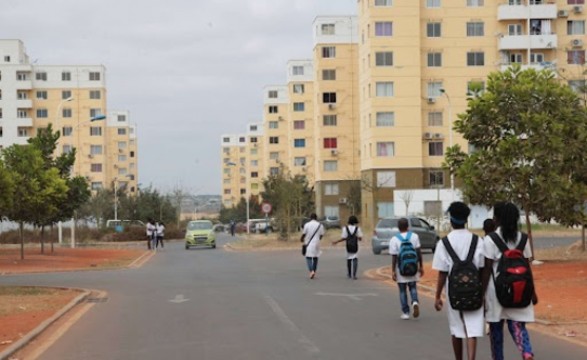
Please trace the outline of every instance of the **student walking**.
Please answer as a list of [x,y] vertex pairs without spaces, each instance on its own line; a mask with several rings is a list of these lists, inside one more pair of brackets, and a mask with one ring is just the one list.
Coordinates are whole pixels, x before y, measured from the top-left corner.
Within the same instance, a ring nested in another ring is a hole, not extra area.
[[420,241],[418,235],[408,230],[409,224],[408,219],[402,218],[398,220],[399,234],[395,235],[390,241],[389,246],[389,252],[392,256],[392,278],[398,285],[402,314],[400,318],[406,320],[410,320],[410,306],[408,302],[407,290],[409,289],[411,301],[412,316],[415,318],[419,317],[420,312],[417,289],[417,283],[424,274]]
[[347,274],[348,278],[357,279],[358,259],[357,255],[359,250],[358,242],[362,241],[363,233],[358,225],[359,223],[357,217],[353,215],[349,217],[347,226],[343,227],[340,240],[334,241],[332,242],[333,246],[342,241],[346,241],[347,258]]
[[[494,205],[494,218],[497,226],[497,230],[485,237],[484,244],[485,264],[484,279],[487,289],[485,298],[486,306],[486,319],[489,323],[492,360],[503,360],[504,322],[507,322],[508,329],[516,346],[520,352],[524,360],[533,360],[534,356],[526,323],[534,321],[534,305],[538,302],[531,273],[530,265],[533,256],[526,234],[521,233],[518,228],[518,224],[520,216],[518,208],[513,203],[501,203]],[[512,265],[516,270],[515,287],[511,281],[511,276],[506,269]],[[511,290],[498,291],[509,287]],[[514,294],[510,298],[507,293]]]
[[159,221],[156,225],[156,247],[158,247],[159,243],[161,244],[161,248],[164,248],[164,241],[163,243],[164,238],[165,226],[163,222]]
[[477,236],[465,229],[465,225],[470,214],[470,208],[462,202],[453,202],[448,209],[452,231],[437,244],[433,259],[432,268],[439,271],[436,291],[435,308],[438,312],[443,309],[442,293],[445,288],[450,302],[447,312],[454,356],[456,360],[463,360],[463,339],[466,339],[466,344],[468,360],[474,360],[476,356],[477,337],[482,337],[484,333],[483,292],[480,269],[484,266],[483,243]]
[[304,225],[300,241],[303,243],[302,252],[306,259],[308,269],[310,273],[310,279],[314,279],[317,271],[319,255],[321,255],[320,246],[320,241],[324,234],[325,233],[324,228],[321,223],[317,221],[317,215],[313,212],[310,216],[311,220]]

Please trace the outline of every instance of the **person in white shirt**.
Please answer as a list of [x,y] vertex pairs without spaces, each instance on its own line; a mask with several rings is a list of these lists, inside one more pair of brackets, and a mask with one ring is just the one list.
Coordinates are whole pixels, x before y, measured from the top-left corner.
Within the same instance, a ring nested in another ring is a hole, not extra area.
[[156,235],[156,227],[153,219],[149,218],[146,227],[146,231],[148,247],[149,251],[152,247],[152,245],[155,245],[153,240]]
[[[359,222],[356,216],[353,215],[349,217],[347,226],[343,227],[341,235],[341,239],[332,242],[333,246],[342,241],[347,241],[347,274],[348,278],[357,279],[358,259],[357,255],[359,247],[357,242],[362,241],[363,234],[358,224]],[[351,235],[355,238],[356,242],[356,249],[351,248],[355,245],[348,244],[352,240]]]
[[325,233],[324,228],[321,223],[317,221],[317,215],[313,212],[310,216],[310,221],[304,225],[300,241],[306,245],[306,252],[305,256],[308,269],[310,273],[310,279],[314,279],[317,271],[318,263],[318,259],[321,254],[320,247],[320,241],[324,234]]
[[162,248],[164,248],[164,244],[163,239],[164,241],[164,235],[165,227],[163,222],[160,221],[156,223],[156,246],[157,248],[160,242]]
[[[397,282],[399,289],[399,293],[402,310],[401,319],[406,320],[410,319],[410,306],[408,305],[407,288],[409,288],[411,300],[412,316],[415,318],[419,317],[419,305],[417,289],[417,283],[424,274],[420,241],[418,236],[415,232],[408,231],[409,225],[408,219],[402,218],[398,220],[398,228],[400,233],[390,239],[389,246],[389,252],[392,256],[392,279]],[[412,248],[416,251],[417,257],[417,266],[417,271],[412,275],[402,275],[400,268],[400,258],[402,243],[408,241],[411,243]]]
[[[463,359],[463,339],[466,339],[466,345],[468,352],[468,360],[476,359],[476,352],[477,338],[484,336],[484,310],[482,306],[477,310],[460,311],[448,306],[447,312],[455,359]],[[463,260],[467,258],[473,239],[473,234],[465,228],[470,212],[470,208],[462,202],[453,202],[449,207],[448,211],[453,230],[447,236],[449,242],[459,259]],[[439,241],[434,254],[432,268],[439,271],[436,293],[435,308],[439,312],[443,307],[443,302],[441,298],[442,292],[445,288],[448,295],[448,275],[452,269],[454,263],[442,241]],[[472,263],[479,269],[484,267],[483,241],[479,239],[475,248]]]
[[[485,297],[486,309],[486,320],[489,324],[492,360],[504,360],[503,352],[504,322],[507,321],[508,329],[517,347],[520,351],[524,360],[530,360],[534,358],[529,335],[525,323],[535,321],[533,305],[539,301],[534,291],[532,302],[525,308],[503,308],[498,300],[493,279],[498,275],[497,269],[498,263],[502,256],[502,253],[490,236],[486,236],[484,242],[485,266],[484,281],[487,286]],[[518,224],[520,217],[518,208],[513,203],[499,203],[494,206],[494,218],[497,228],[496,232],[510,250],[517,247],[522,238],[522,233],[518,231]],[[533,255],[528,241],[523,250],[523,256],[531,263]]]

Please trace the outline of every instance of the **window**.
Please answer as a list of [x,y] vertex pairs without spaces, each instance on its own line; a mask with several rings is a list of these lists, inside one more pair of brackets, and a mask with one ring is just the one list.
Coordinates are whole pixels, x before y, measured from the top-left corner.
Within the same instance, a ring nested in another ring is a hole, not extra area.
[[335,58],[336,56],[336,48],[333,46],[326,46],[322,47],[322,57],[325,58]]
[[127,142],[123,141],[119,141],[118,143],[117,141],[117,145],[118,149],[126,149],[127,147]]
[[89,98],[92,99],[101,99],[101,91],[99,90],[90,90],[89,94]]
[[90,110],[90,115],[89,113],[90,118],[92,118],[101,115],[101,109],[97,108],[93,108],[91,109]]
[[17,81],[24,81],[28,80],[28,75],[26,73],[22,72],[17,72]]
[[269,137],[269,143],[272,144],[278,144],[279,142],[279,137]]
[[0,137],[4,136],[3,135],[3,129],[4,128],[0,127]]
[[103,188],[102,182],[92,182],[91,185],[91,189],[94,190],[98,190]]
[[392,82],[376,82],[376,96],[379,97],[392,97],[394,94],[394,83]]
[[117,130],[117,134],[120,135],[126,135],[126,128],[118,128]]
[[278,91],[272,90],[270,91],[268,91],[268,98],[277,98],[278,96]]
[[587,91],[586,83],[587,84],[586,80],[569,80],[568,83],[569,87],[574,91],[581,94],[586,93],[584,92]]
[[45,72],[37,72],[35,75],[35,79],[39,81],[47,81],[47,73]]
[[22,109],[18,109],[17,112],[17,118],[28,118],[28,114],[27,110]]
[[62,98],[63,100],[68,99],[72,97],[72,92],[69,90],[66,90],[62,91]]
[[337,171],[338,166],[338,162],[335,160],[325,160],[323,163],[323,171],[328,172],[332,172]]
[[376,62],[375,65],[378,66],[393,66],[393,52],[376,52],[375,55]]
[[258,176],[258,172],[251,172],[251,178],[258,178],[259,174]]
[[544,62],[545,61],[544,54],[542,53],[531,53],[530,58],[530,63],[533,64],[540,64]]
[[484,0],[467,0],[467,6],[470,7],[476,7],[483,6],[484,4]]
[[517,36],[522,35],[522,25],[520,24],[512,24],[508,25],[508,35],[513,36]]
[[99,164],[91,164],[91,172],[102,172],[102,165],[101,163]]
[[72,116],[72,109],[70,108],[64,108],[62,111],[62,117],[65,118],[71,118]]
[[293,87],[293,93],[298,94],[302,94],[306,91],[305,90],[304,84],[294,84]]
[[466,26],[466,32],[468,37],[471,37],[484,36],[484,23],[482,22],[468,22]]
[[335,24],[322,24],[321,27],[321,34],[324,35],[335,35]]
[[389,188],[396,187],[396,175],[395,171],[381,171],[377,172],[377,187],[382,187]]
[[73,148],[72,146],[68,144],[64,144],[62,147],[62,153],[66,154],[72,152]]
[[428,53],[427,55],[427,59],[428,67],[441,67],[442,65],[442,53],[436,52],[432,53]]
[[482,52],[468,52],[467,55],[467,66],[484,66],[484,53]]
[[571,21],[567,21],[567,34],[570,35],[584,35],[585,33],[585,22],[584,20],[578,21],[579,20],[575,20]]
[[90,136],[101,136],[102,134],[102,128],[100,127],[90,127]]
[[300,130],[305,129],[305,121],[303,120],[295,120],[293,124],[293,128],[296,130]]
[[123,154],[119,154],[121,155],[118,155],[118,160],[119,162],[123,162],[127,161],[127,156]]
[[18,127],[17,130],[17,136],[20,137],[28,137],[28,129],[25,127]]
[[435,98],[441,96],[441,91],[440,91],[443,87],[443,83],[441,82],[432,82],[428,83],[427,94],[428,92],[428,98]]
[[392,36],[392,22],[375,22],[375,36]]
[[323,103],[336,103],[336,93],[323,93]]
[[102,146],[100,145],[91,145],[90,148],[90,154],[93,155],[98,155],[102,154]]
[[300,112],[305,110],[305,103],[301,102],[294,102],[293,105],[293,111],[296,112]]
[[443,113],[441,112],[429,112],[428,115],[428,126],[432,126],[436,127],[439,126],[443,126]]
[[258,165],[258,160],[252,160],[251,159],[250,164],[252,167],[257,167]]
[[585,50],[573,50],[567,52],[567,60],[568,64],[576,64],[581,65],[585,64]]
[[324,195],[338,195],[339,193],[339,184],[337,183],[325,183],[324,186]]
[[429,8],[439,8],[441,5],[441,0],[426,0],[426,6]]
[[278,113],[278,106],[274,105],[270,105],[269,107],[268,105],[268,112],[271,113]]
[[304,67],[302,66],[293,66],[292,69],[292,74],[295,75],[304,75]]
[[258,138],[256,137],[251,137],[250,140],[251,143],[256,143],[258,142]]
[[71,136],[73,131],[73,128],[70,126],[66,126],[62,128],[62,135],[65,136]]
[[277,167],[271,167],[270,170],[270,175],[275,176],[279,174],[279,168]]
[[377,142],[376,146],[377,150],[377,156],[380,157],[390,157],[394,156],[394,142]]
[[444,184],[444,172],[442,171],[430,171],[429,174],[429,182],[430,186],[443,186]]
[[89,75],[89,80],[92,81],[100,81],[100,72],[90,72]]
[[40,100],[47,100],[48,96],[47,91],[37,91],[36,94],[36,98]]
[[270,152],[269,157],[272,160],[279,160],[279,153],[277,152]]
[[295,157],[294,160],[294,166],[305,166],[306,164],[306,158],[304,157]]
[[585,4],[585,0],[568,0],[568,4],[570,5]]
[[510,53],[509,56],[509,63],[511,64],[518,63],[522,63],[523,59],[523,55],[520,53]]
[[62,71],[61,77],[62,81],[71,81],[71,73],[66,71],[64,71],[63,73]]
[[40,108],[36,110],[36,114],[37,118],[47,118],[48,116],[48,110],[46,109]]
[[427,37],[440,37],[441,35],[441,23],[435,22],[431,22],[433,23],[427,23]]
[[394,121],[395,115],[394,117],[394,112],[377,112],[376,115],[376,126],[379,127],[390,127],[394,126]]
[[4,61],[6,62],[10,62],[10,58],[11,60],[10,56],[4,56]]
[[117,115],[117,121],[120,122],[125,122],[126,120],[126,116],[124,115]]
[[[132,159],[133,157],[134,159],[135,153],[134,151],[130,151],[129,155]],[[130,164],[131,168],[133,168],[133,164],[132,163]]]
[[443,142],[430,142],[429,145],[429,156],[442,156],[444,155],[443,150]]
[[276,121],[269,121],[268,127],[270,128],[268,129],[278,129],[278,122]]
[[322,71],[322,79],[325,80],[336,80],[336,70],[332,69],[327,69]]
[[375,6],[392,6],[392,0],[375,0]]
[[323,118],[323,125],[326,126],[337,126],[337,115],[324,115]]
[[297,148],[301,148],[305,147],[305,139],[294,139],[294,147]]
[[336,149],[337,147],[337,138],[324,138],[323,140],[324,148],[327,149]]

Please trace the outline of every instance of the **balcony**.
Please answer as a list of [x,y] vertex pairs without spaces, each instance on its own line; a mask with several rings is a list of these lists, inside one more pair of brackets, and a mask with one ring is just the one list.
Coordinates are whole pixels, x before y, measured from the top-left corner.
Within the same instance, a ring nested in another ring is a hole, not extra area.
[[[557,77],[556,68],[556,64],[551,62],[543,62],[545,63],[535,64],[529,64],[521,65],[521,70],[533,69],[537,71],[548,69],[553,71],[555,77]],[[506,70],[511,66],[515,64],[503,64],[499,67],[502,72]]]
[[19,99],[15,101],[18,108],[29,109],[33,108],[32,104],[32,100],[30,99]]
[[517,35],[511,36],[507,35],[503,37],[499,40],[499,50],[524,50],[529,48],[532,49],[554,49],[558,47],[558,40],[556,34],[551,34],[547,35]]
[[26,118],[17,118],[16,121],[11,121],[11,124],[18,127],[33,127],[33,119],[28,117],[24,117]]
[[30,90],[33,88],[32,83],[33,82],[29,79],[24,79],[26,80],[19,80],[15,82],[15,89],[18,90]]
[[532,19],[557,19],[557,4],[518,5],[506,5],[500,5],[498,9],[498,21],[507,20]]

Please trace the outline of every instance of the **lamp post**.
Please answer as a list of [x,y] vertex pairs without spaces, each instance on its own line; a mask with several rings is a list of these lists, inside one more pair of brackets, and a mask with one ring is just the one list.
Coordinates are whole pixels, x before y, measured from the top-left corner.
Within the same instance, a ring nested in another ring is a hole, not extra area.
[[[440,91],[441,94],[445,95],[448,103],[448,127],[449,135],[449,147],[453,147],[453,141],[452,118],[452,108],[451,101],[449,95],[446,91],[445,89],[441,88]],[[454,201],[454,194],[455,190],[454,183],[454,175],[452,170],[451,168],[450,175],[451,198],[451,201]]]

